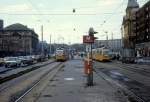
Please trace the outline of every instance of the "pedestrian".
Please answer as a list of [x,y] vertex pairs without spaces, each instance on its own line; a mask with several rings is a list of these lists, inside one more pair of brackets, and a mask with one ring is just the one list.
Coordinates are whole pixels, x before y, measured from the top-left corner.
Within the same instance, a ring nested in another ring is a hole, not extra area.
[[121,55],[117,54],[117,60],[119,61],[120,56]]

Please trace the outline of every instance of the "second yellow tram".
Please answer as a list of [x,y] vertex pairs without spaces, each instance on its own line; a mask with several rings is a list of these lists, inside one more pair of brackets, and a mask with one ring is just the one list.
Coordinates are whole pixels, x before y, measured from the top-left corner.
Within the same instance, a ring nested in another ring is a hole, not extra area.
[[110,52],[110,50],[106,48],[96,48],[98,49],[93,49],[92,51],[93,59],[97,61],[106,62],[107,61],[111,61],[111,58],[109,54]]

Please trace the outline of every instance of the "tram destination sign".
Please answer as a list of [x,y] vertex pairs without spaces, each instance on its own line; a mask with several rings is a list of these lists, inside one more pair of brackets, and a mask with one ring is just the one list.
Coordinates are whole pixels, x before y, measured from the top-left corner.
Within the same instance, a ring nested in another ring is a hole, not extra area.
[[85,35],[83,37],[83,43],[94,43],[95,38],[93,36]]

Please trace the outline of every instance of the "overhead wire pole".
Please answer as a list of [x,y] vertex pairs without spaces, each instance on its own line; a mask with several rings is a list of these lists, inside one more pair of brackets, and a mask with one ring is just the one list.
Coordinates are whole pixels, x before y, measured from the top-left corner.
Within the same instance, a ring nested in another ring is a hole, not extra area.
[[[41,54],[43,57],[44,53],[43,40],[43,25],[41,25],[41,43],[42,41],[41,46]],[[27,0],[31,5],[34,9],[35,7],[35,9],[37,12],[38,13],[42,13],[40,11],[31,0]],[[40,15],[33,15],[36,16],[42,16]]]
[[51,43],[51,34],[50,37],[50,43],[49,41],[50,45],[50,55],[52,51],[51,50],[51,46],[52,48]]
[[113,31],[112,34],[112,52],[113,50],[114,46],[114,42],[113,39],[114,41],[113,35]]
[[40,54],[44,55],[43,51],[44,53],[43,44],[43,25],[41,25],[41,42],[42,40],[41,47],[42,47],[41,50],[42,48],[42,53]]

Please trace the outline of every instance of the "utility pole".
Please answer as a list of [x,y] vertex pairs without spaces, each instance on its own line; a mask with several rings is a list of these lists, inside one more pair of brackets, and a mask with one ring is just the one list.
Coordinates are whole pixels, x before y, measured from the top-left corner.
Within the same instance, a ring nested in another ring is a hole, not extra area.
[[106,32],[106,45],[108,48],[108,32],[106,30],[105,34]]
[[44,50],[43,52],[44,48],[43,50],[43,24],[41,27],[41,41],[42,41],[41,45],[42,49],[41,47],[42,51],[41,54],[43,55]]
[[111,48],[112,46],[112,52],[114,47],[113,35],[113,31],[112,34],[112,44]]
[[51,34],[50,36],[50,55],[51,53]]

